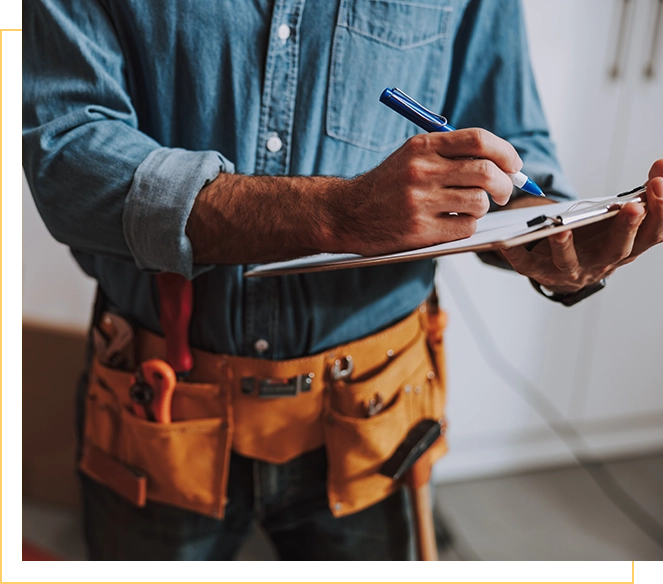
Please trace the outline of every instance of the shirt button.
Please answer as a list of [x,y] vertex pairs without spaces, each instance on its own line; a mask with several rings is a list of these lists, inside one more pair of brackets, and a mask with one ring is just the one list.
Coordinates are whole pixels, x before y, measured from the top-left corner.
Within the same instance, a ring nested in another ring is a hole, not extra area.
[[269,151],[274,153],[280,151],[283,146],[282,140],[280,139],[278,135],[274,134],[267,139],[266,146]]
[[277,34],[279,39],[283,41],[286,41],[290,36],[291,32],[290,27],[286,24],[281,24],[277,30]]
[[260,339],[255,342],[254,347],[256,351],[256,352],[261,354],[268,350],[270,345],[269,344],[267,340],[263,339]]

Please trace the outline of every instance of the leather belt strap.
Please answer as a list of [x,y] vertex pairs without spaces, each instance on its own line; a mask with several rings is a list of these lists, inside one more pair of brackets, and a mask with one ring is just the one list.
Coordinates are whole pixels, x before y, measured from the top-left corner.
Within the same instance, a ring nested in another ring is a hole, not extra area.
[[[352,363],[352,378],[356,379],[384,365],[419,339],[426,329],[427,306],[423,303],[414,313],[392,326],[375,334],[312,356],[285,360],[272,360],[216,354],[196,349],[192,350],[194,366],[186,381],[220,384],[222,392],[231,392],[234,423],[233,450],[245,456],[275,463],[283,463],[324,444],[322,417],[323,409],[323,392],[334,369],[341,374]],[[140,328],[136,335],[136,356],[139,362],[152,358],[166,359],[165,340],[160,336]],[[300,389],[296,396],[265,399],[268,394],[285,395],[294,387]]]
[[[359,377],[385,362],[408,346],[422,330],[422,320],[426,312],[426,307],[423,303],[415,312],[396,324],[371,336],[348,343],[311,356],[285,360],[273,360],[217,354],[193,348],[194,366],[187,381],[208,383],[228,380],[230,370],[234,379],[245,377],[272,378],[287,378],[312,372],[315,374],[312,390],[321,384],[324,371],[338,358],[351,356],[354,364],[354,377]],[[138,329],[136,337],[136,355],[139,362],[154,358],[166,359],[164,338],[145,329]]]

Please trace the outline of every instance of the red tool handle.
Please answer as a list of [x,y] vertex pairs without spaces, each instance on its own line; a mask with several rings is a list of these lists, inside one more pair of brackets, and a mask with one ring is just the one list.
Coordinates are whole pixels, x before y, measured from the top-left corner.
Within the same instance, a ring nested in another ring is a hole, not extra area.
[[189,344],[189,327],[192,313],[193,299],[193,283],[177,273],[158,273],[156,278],[160,299],[160,323],[165,337],[167,360],[173,368],[178,378],[184,377],[192,370],[193,362]]

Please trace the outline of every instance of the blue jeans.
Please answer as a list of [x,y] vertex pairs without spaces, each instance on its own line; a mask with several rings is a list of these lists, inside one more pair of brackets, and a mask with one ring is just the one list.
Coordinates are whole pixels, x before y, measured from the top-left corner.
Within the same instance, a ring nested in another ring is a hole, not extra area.
[[325,478],[326,460],[324,449],[318,449],[282,465],[264,463],[233,454],[230,465],[229,498],[225,518],[221,520],[150,501],[144,508],[138,508],[86,476],[81,474],[85,533],[90,560],[231,560],[258,521],[270,536],[282,560],[400,560],[413,559],[412,533],[407,495],[402,489],[383,501],[358,513],[335,519],[327,505]]
[[[376,505],[354,514],[339,518],[333,516],[328,506],[326,487],[327,459],[323,447],[280,465],[254,460],[232,453],[228,485],[228,501],[224,519],[220,520],[182,509],[149,501],[143,509],[136,507],[111,490],[80,473],[83,508],[84,532],[90,560],[231,560],[259,521],[272,540],[282,560],[414,560],[414,540],[409,500],[405,490],[401,489]],[[82,374],[80,382],[77,403],[77,419],[79,446],[82,440],[87,374]]]

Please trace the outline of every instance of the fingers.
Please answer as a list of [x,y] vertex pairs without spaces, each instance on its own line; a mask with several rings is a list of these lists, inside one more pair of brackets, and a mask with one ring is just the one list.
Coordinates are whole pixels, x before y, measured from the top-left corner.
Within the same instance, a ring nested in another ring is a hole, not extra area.
[[419,134],[409,139],[396,154],[402,168],[401,176],[404,184],[434,185],[452,187],[470,187],[482,189],[491,194],[496,203],[503,205],[507,203],[513,190],[513,183],[508,175],[519,171],[522,166],[522,162],[515,149],[507,142],[487,131],[475,128],[444,133]]
[[663,159],[658,159],[660,160],[655,161],[650,170],[648,176],[650,180],[659,177],[663,177]]
[[[647,215],[644,221],[646,224],[646,232],[652,244],[657,244],[663,242],[663,172],[660,177],[652,178],[649,182],[646,193],[647,201]],[[663,171],[663,160],[661,162],[661,169]],[[644,224],[641,229],[645,228]]]
[[663,175],[650,178],[647,188],[647,213],[641,203],[629,203],[623,206],[606,231],[601,234],[588,237],[581,229],[575,234],[571,231],[554,234],[547,238],[548,245],[540,250],[527,251],[524,246],[500,250],[516,271],[533,279],[554,291],[570,291],[577,290],[610,274],[619,266],[633,260],[636,256],[655,244],[663,242]]
[[432,241],[436,240],[440,243],[462,239],[469,237],[476,231],[477,222],[475,218],[465,215],[458,215],[456,216],[445,216],[438,218],[435,228],[436,235],[432,235]]
[[537,279],[537,260],[534,255],[526,250],[524,246],[521,245],[509,248],[504,248],[500,250],[516,272]]
[[549,237],[551,256],[553,263],[559,271],[567,276],[569,280],[574,280],[578,276],[580,269],[580,264],[574,243],[573,234],[571,230],[555,234]]
[[470,216],[476,219],[483,217],[489,211],[489,200],[485,191],[478,188],[443,188],[440,194],[429,199],[430,207],[429,211],[434,215],[438,215],[452,213],[456,213]]
[[588,274],[582,267],[576,251],[573,236],[571,231],[553,234],[547,238],[548,245],[544,253],[530,252],[523,245],[501,250],[506,259],[518,273],[534,279],[542,285],[564,291],[573,291],[582,287]]
[[508,175],[499,168],[493,161],[486,159],[465,159],[449,161],[447,165],[448,170],[442,178],[442,185],[453,187],[477,187],[491,194],[494,199],[506,203],[513,191],[513,183]]
[[449,186],[470,186],[484,188],[499,205],[507,204],[513,189],[513,184],[507,175],[519,171],[522,167],[522,161],[513,146],[506,141],[483,129],[473,128],[447,133],[428,134],[433,141],[432,145],[439,156],[450,159],[455,159],[447,176],[456,183]]
[[446,158],[478,158],[492,160],[504,173],[516,173],[522,168],[522,161],[513,146],[506,141],[486,130],[475,128],[471,128],[452,132],[427,134],[433,141],[433,146],[439,155]]
[[[652,246],[663,242],[663,176],[652,177],[648,183],[646,192],[647,208],[646,215],[638,231],[635,242],[630,256],[634,257],[642,253]],[[659,161],[663,171],[663,160]]]
[[404,237],[402,243],[398,245],[395,249],[410,249],[428,246],[466,238],[472,235],[476,230],[476,219],[466,215],[444,215],[436,217],[429,217],[419,222],[417,229]]
[[645,216],[644,208],[638,203],[628,203],[620,210],[611,226],[604,243],[595,257],[594,264],[606,266],[619,263],[631,254],[638,230]]

